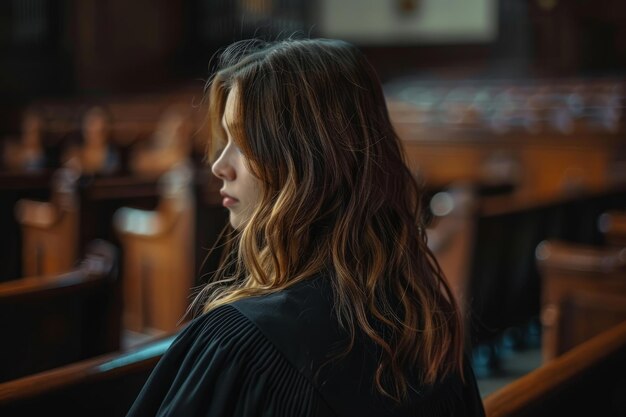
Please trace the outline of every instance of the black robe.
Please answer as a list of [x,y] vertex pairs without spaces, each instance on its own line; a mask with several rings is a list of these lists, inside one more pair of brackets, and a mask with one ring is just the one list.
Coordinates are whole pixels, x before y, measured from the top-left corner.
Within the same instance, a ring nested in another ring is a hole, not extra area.
[[[465,384],[458,375],[450,376],[434,386],[421,386],[412,380],[408,401],[399,406],[379,393],[372,384],[380,352],[369,339],[357,336],[355,345],[348,355],[341,356],[348,340],[346,332],[342,331],[333,312],[332,290],[326,277],[318,277],[295,285],[284,291],[270,295],[245,299],[218,308],[192,321],[180,334],[158,364],[129,412],[128,417],[149,416],[207,416],[214,417],[239,416],[243,417],[262,416],[280,417],[309,416],[375,417],[396,416],[485,416],[472,368],[466,360]],[[409,374],[418,375],[419,369]]]

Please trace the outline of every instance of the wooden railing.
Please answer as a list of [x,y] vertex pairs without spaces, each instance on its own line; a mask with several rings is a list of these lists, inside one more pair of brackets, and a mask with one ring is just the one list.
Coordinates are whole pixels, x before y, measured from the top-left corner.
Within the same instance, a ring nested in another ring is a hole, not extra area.
[[626,415],[626,321],[595,337],[486,397],[484,403],[487,417],[514,417],[591,416],[617,417]]
[[3,335],[2,352],[0,359],[0,381],[5,381],[59,366],[119,349],[121,332],[121,316],[119,295],[117,250],[107,242],[96,241],[87,249],[88,254],[80,265],[70,272],[58,275],[31,277],[0,283],[0,326]]
[[0,384],[0,415],[8,417],[45,415],[59,413],[65,417],[78,416],[103,417],[121,417],[125,416],[157,362],[170,345],[175,336],[169,335],[162,338],[154,340],[125,352],[114,353],[75,363],[45,372]]

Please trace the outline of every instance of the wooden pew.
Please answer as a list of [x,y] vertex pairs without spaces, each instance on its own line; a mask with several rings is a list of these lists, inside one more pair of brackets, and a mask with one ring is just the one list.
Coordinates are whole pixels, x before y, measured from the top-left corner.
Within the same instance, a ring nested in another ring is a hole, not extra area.
[[[602,248],[572,244],[559,241],[544,241],[537,247],[536,254],[542,281],[542,305],[541,310],[542,332],[542,353],[545,362],[562,354],[575,345],[605,329],[607,325],[614,324],[626,311],[626,307],[621,307],[619,302],[606,299],[607,297],[626,298],[626,249],[614,248]],[[592,315],[589,311],[581,313],[583,307],[594,308],[598,313]]]
[[429,247],[435,256],[455,295],[463,312],[467,313],[467,306],[469,283],[468,284],[471,261],[471,252],[474,246],[476,218],[476,194],[473,186],[469,184],[457,184],[433,195],[429,203],[430,212],[433,216],[426,229]]
[[172,331],[178,328],[189,304],[190,290],[194,284],[195,270],[195,204],[193,190],[193,173],[188,165],[179,165],[160,178],[161,196],[157,210],[140,210],[126,207],[118,210],[115,215],[114,226],[120,238],[125,256],[124,269],[124,324],[127,329],[138,332],[147,333]]
[[566,416],[570,417],[581,416],[599,416],[616,417],[626,415],[626,321],[596,336],[555,359],[486,397],[484,403],[487,417],[539,417]]
[[2,352],[0,359],[0,381],[8,380],[119,349],[121,318],[119,296],[119,286],[117,281],[118,255],[114,246],[105,241],[94,241],[87,249],[88,254],[80,265],[66,274],[37,277],[31,277],[0,283],[0,327],[3,333]]
[[51,202],[44,202],[27,199],[20,199],[15,206],[15,215],[22,228],[22,276],[52,275],[68,271],[75,265],[77,257],[79,213],[79,204],[77,196],[77,182],[80,176],[77,171],[68,168],[64,168],[56,171],[53,177]]
[[58,273],[68,271],[84,253],[79,250],[95,239],[105,239],[118,246],[117,237],[114,232],[112,222],[115,211],[124,205],[147,209],[156,206],[159,195],[156,179],[139,177],[123,176],[105,177],[82,175],[70,167],[58,169],[53,176],[51,197],[47,202],[31,199],[20,199],[15,207],[15,217],[21,228],[21,234],[12,238],[22,242],[22,264],[21,273],[16,277]]
[[0,282],[7,281],[23,277],[22,270],[22,238],[19,224],[15,215],[15,205],[20,199],[49,200],[51,192],[51,172],[45,171],[31,174],[17,173],[0,173],[0,228],[1,232],[0,237]]
[[565,352],[586,341],[605,330],[615,326],[626,320],[626,296],[622,294],[610,294],[581,292],[572,295],[563,302],[561,310],[562,316],[560,320],[559,348]]
[[156,364],[173,340],[176,335],[168,335],[127,351],[109,354],[68,365],[52,370],[0,384],[0,415],[7,417],[46,415],[51,414],[67,417],[79,416],[102,417],[124,417]]
[[598,220],[598,227],[605,237],[606,243],[611,246],[626,247],[626,211],[614,211],[616,210],[603,213]]

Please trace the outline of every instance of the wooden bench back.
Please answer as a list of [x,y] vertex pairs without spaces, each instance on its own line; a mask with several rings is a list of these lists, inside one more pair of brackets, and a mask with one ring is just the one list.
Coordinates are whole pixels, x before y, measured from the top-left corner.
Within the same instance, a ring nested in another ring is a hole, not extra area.
[[66,417],[79,416],[102,417],[124,417],[127,413],[157,362],[175,338],[172,334],[124,352],[114,353],[86,360],[34,375],[0,384],[0,415],[7,417],[56,414],[60,414]]
[[616,417],[626,415],[626,321],[600,334],[488,396],[483,400],[487,417],[550,417],[559,415],[568,416],[599,416]]
[[[541,317],[543,329],[542,346],[544,361],[550,360],[562,354],[576,344],[605,329],[606,319],[592,320],[590,315],[580,328],[569,315],[572,311],[581,316],[573,306],[592,307],[592,296],[603,296],[626,297],[626,250],[617,248],[601,248],[579,245],[556,241],[544,241],[537,248],[536,254],[542,282],[542,298]],[[609,311],[602,312],[598,308],[598,315],[606,317]],[[619,317],[619,309],[613,312]],[[596,303],[599,308],[602,303]],[[612,305],[606,304],[607,309]]]
[[2,352],[0,359],[0,381],[9,380],[115,350],[120,346],[120,316],[119,287],[117,281],[117,250],[105,241],[95,241],[88,249],[88,254],[78,268],[65,274],[26,278],[0,283],[0,327],[3,333]]
[[586,341],[605,330],[613,327],[626,320],[626,294],[583,293],[572,294],[562,305],[562,317],[560,321],[560,337],[559,347],[565,352]]
[[608,211],[602,214],[598,220],[598,227],[605,237],[606,243],[611,246],[622,247],[626,247],[626,211],[615,211]]
[[22,270],[22,236],[21,227],[15,214],[15,205],[20,199],[45,200],[50,200],[51,190],[51,171],[45,171],[36,173],[0,173],[0,230],[3,230],[0,234],[0,282],[23,277]]
[[115,211],[125,205],[144,208],[154,208],[160,198],[156,179],[130,176],[113,176],[109,177],[79,176],[79,172],[69,168],[63,168],[56,171],[53,176],[51,195],[47,202],[26,198],[20,199],[15,205],[15,218],[20,227],[22,269],[20,274],[11,278],[67,272],[75,265],[80,256],[85,255],[80,251],[93,239],[103,239],[118,244],[112,223]]
[[22,233],[22,276],[50,275],[69,271],[74,265],[77,259],[79,212],[79,204],[77,196],[77,182],[80,174],[72,169],[64,168],[56,171],[53,178],[51,200],[47,202],[25,199],[19,200],[15,207],[15,215],[21,227]]
[[468,306],[469,292],[469,283],[471,264],[471,254],[475,240],[476,212],[477,208],[475,191],[469,184],[458,184],[435,194],[430,201],[430,210],[433,214],[433,218],[427,228],[428,245],[439,263],[464,312]]
[[190,289],[194,285],[195,263],[195,199],[193,191],[193,172],[185,165],[180,165],[167,173],[160,179],[161,197],[157,210],[142,210],[130,208],[121,208],[115,214],[114,225],[122,243],[125,258],[124,267],[124,321],[126,328],[137,332],[172,331],[178,328],[190,302]]

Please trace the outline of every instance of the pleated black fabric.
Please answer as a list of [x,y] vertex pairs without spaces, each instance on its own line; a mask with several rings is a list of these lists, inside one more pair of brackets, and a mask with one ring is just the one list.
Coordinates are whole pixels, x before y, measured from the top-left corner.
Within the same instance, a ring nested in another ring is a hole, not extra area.
[[424,387],[414,384],[409,400],[401,407],[378,394],[373,387],[373,378],[380,352],[365,338],[360,338],[350,354],[337,359],[336,354],[346,346],[347,336],[339,327],[332,308],[332,293],[326,277],[319,277],[293,286],[287,290],[271,295],[246,299],[216,309],[192,321],[180,334],[156,367],[129,413],[129,417],[148,416],[269,416],[278,417],[309,416],[321,417],[334,416],[356,417],[415,416],[484,416],[484,411],[471,369],[467,367],[466,384],[462,383],[460,377],[452,376],[436,386]]

